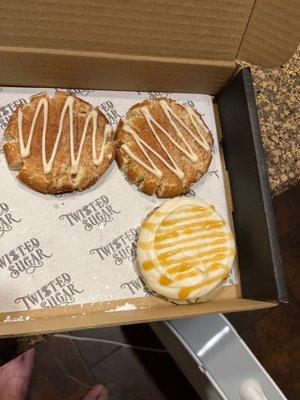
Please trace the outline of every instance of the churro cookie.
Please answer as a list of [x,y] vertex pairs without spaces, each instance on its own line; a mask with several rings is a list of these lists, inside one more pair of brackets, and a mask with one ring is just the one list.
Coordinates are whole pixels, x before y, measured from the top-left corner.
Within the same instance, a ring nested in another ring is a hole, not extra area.
[[146,100],[131,107],[123,120],[119,123],[116,134],[117,145],[116,158],[121,169],[127,176],[130,182],[138,184],[141,191],[150,194],[155,194],[160,197],[173,197],[187,193],[193,183],[197,181],[206,173],[211,161],[211,147],[213,140],[209,130],[198,113],[190,107],[182,105],[171,99],[165,99]]
[[75,96],[62,91],[58,91],[51,99],[45,92],[34,95],[26,105],[22,104],[12,115],[4,134],[6,141],[3,147],[8,164],[11,169],[19,171],[18,178],[33,189],[40,192],[53,194],[63,192],[86,189],[97,182],[113,160],[115,147],[112,129],[104,115],[97,108]]

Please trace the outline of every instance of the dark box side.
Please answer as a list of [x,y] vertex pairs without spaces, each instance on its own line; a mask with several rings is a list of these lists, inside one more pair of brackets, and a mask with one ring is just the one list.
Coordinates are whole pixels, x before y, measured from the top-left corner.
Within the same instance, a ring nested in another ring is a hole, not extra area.
[[242,297],[250,299],[258,299],[262,300],[277,299],[281,302],[288,302],[288,296],[283,276],[281,255],[278,240],[265,160],[259,125],[250,69],[246,68],[240,71],[228,84],[217,97],[222,131],[225,161],[229,176],[233,203],[233,217],[235,228],[241,281]]

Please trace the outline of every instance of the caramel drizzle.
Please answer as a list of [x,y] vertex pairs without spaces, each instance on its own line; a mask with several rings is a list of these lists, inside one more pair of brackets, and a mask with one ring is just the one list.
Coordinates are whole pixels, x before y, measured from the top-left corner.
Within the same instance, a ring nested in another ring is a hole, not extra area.
[[[231,237],[227,234],[222,232],[213,232],[211,233],[204,234],[202,235],[198,235],[200,234],[190,237],[192,238],[181,239],[171,243],[167,242],[163,242],[155,241],[155,246],[156,250],[160,250],[166,248],[172,247],[173,245],[189,243],[196,241],[200,239],[204,239],[213,238],[213,239],[220,238],[227,238]],[[150,242],[139,242],[139,247],[146,250],[148,249],[152,249],[152,243]]]
[[226,266],[227,268],[222,271],[218,276],[204,280],[203,282],[193,285],[184,287],[179,290],[179,298],[182,299],[186,299],[192,292],[201,288],[201,287],[209,285],[215,283],[215,282],[220,280],[225,279],[228,273],[228,267]]
[[142,114],[154,136],[157,141],[169,160],[169,162],[167,161],[145,141],[139,137],[138,133],[128,124],[125,124],[123,128],[124,132],[130,134],[146,158],[150,165],[147,164],[134,154],[126,144],[122,144],[121,148],[134,160],[149,172],[151,173],[159,179],[161,179],[163,175],[162,171],[156,166],[149,153],[153,154],[155,156],[173,173],[181,180],[183,180],[185,176],[184,172],[178,167],[174,159],[161,140],[155,128],[162,132],[174,146],[192,162],[195,163],[198,161],[198,157],[192,149],[185,137],[178,127],[178,125],[185,129],[198,145],[202,147],[205,151],[210,152],[210,146],[209,144],[203,135],[202,132],[208,133],[209,131],[195,112],[190,107],[185,107],[191,122],[197,133],[195,135],[191,130],[172,109],[165,100],[160,100],[159,103],[166,117],[173,128],[177,137],[184,143],[185,148],[177,142],[155,119],[151,114],[147,107],[142,107],[141,110]]
[[158,241],[175,238],[182,235],[183,234],[191,234],[200,230],[201,230],[201,232],[207,231],[211,231],[213,229],[217,229],[225,225],[224,221],[211,220],[207,220],[207,221],[200,222],[196,222],[185,225],[178,227],[175,229],[167,231],[163,231],[163,233],[159,233],[157,234],[156,239]]
[[[235,255],[235,249],[227,246],[228,240],[232,238],[230,233],[220,231],[219,228],[225,225],[225,221],[212,219],[206,220],[201,220],[203,216],[210,216],[212,212],[204,208],[197,207],[197,211],[198,220],[194,223],[195,216],[185,218],[181,216],[177,218],[165,219],[160,225],[155,237],[154,246],[156,251],[163,250],[158,252],[156,261],[147,260],[142,265],[142,269],[149,270],[160,267],[164,269],[164,273],[160,274],[159,281],[161,285],[168,286],[176,282],[191,278],[203,277],[199,283],[191,285],[186,285],[179,289],[179,299],[186,299],[192,292],[205,286],[210,285],[225,278],[229,271],[230,267],[222,262],[226,257]],[[143,228],[153,231],[155,225],[148,222],[143,224]],[[201,244],[194,242],[199,240],[207,239],[209,240],[202,243],[206,248],[201,250]],[[139,243],[139,247],[147,249],[150,243]],[[213,277],[204,276],[209,272],[217,272]],[[188,235],[188,237],[180,238],[183,234]],[[193,255],[188,255],[189,250],[193,252]],[[167,241],[176,238],[180,240]]]
[[176,218],[172,220],[163,220],[160,226],[165,227],[173,226],[179,223],[184,222],[191,220],[193,220],[199,216],[210,216],[211,214],[211,212],[207,210],[205,211],[200,211],[196,212],[190,217],[182,217]]
[[81,139],[77,156],[75,154],[74,138],[73,115],[73,108],[75,100],[73,96],[68,96],[66,100],[60,116],[58,132],[57,133],[55,142],[49,161],[47,161],[46,154],[46,141],[48,121],[48,101],[46,97],[41,98],[36,108],[30,129],[28,140],[26,145],[24,144],[23,129],[23,113],[20,107],[18,110],[18,126],[20,149],[20,154],[22,158],[26,158],[30,156],[32,140],[37,120],[42,108],[43,110],[42,148],[42,161],[44,173],[47,174],[51,173],[57,153],[60,140],[62,133],[65,115],[69,109],[70,142],[71,174],[77,174],[79,167],[84,144],[90,122],[92,120],[93,131],[92,136],[92,157],[94,165],[98,166],[101,165],[104,159],[104,153],[106,141],[112,130],[109,124],[105,125],[103,141],[99,155],[97,158],[96,149],[96,144],[97,122],[98,115],[95,110],[91,110],[87,115]]
[[[212,233],[208,233],[206,234],[193,236],[190,238],[179,240],[176,241],[175,244],[181,244],[190,243],[194,241],[196,241],[200,239],[216,239],[215,242],[219,238],[229,239],[229,235],[225,233],[221,232],[214,232]],[[173,245],[173,243],[167,243],[161,242],[163,243],[156,242],[155,245],[156,249],[159,250],[166,248],[167,248]],[[140,243],[140,247],[144,246]]]

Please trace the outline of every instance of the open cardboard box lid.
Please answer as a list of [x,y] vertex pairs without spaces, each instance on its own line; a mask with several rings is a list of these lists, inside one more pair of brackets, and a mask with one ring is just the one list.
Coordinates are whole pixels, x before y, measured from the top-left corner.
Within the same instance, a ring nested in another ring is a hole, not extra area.
[[30,0],[25,3],[21,0],[4,0],[1,5],[0,52],[0,85],[59,87],[150,91],[155,90],[217,94],[235,71],[235,60],[240,59],[268,67],[274,67],[286,61],[293,53],[299,40],[300,3],[296,0],[151,0],[122,0],[103,2],[92,0],[53,0],[45,2]]

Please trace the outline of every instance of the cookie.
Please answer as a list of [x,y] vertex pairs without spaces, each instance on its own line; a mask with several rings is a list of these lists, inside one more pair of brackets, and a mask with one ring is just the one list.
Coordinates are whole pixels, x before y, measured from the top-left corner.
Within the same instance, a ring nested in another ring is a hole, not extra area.
[[235,244],[229,225],[215,207],[199,199],[177,198],[166,201],[162,206],[155,210],[147,217],[142,226],[137,245],[137,255],[142,275],[148,287],[160,295],[176,303],[187,303],[207,300],[216,289],[227,277],[232,267],[235,255]]
[[112,129],[104,115],[90,104],[77,97],[62,91],[57,91],[51,99],[45,92],[34,95],[26,105],[22,104],[12,115],[4,134],[6,141],[3,147],[8,164],[11,169],[19,171],[18,178],[24,183],[39,192],[53,194],[85,189],[96,183],[114,159],[115,144]]
[[162,99],[147,100],[135,105],[129,109],[124,119],[120,121],[116,133],[117,148],[116,153],[116,159],[121,169],[127,176],[129,181],[138,185],[140,190],[148,194],[155,194],[159,197],[174,197],[187,193],[193,183],[198,181],[206,172],[211,162],[211,147],[213,140],[210,132],[198,112],[188,106],[184,106],[171,99]]

